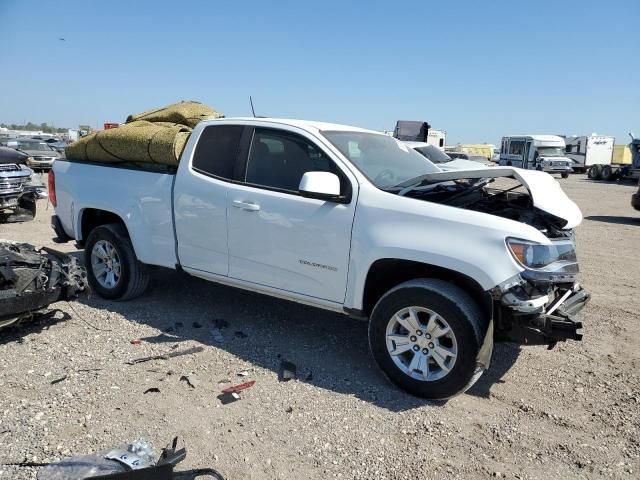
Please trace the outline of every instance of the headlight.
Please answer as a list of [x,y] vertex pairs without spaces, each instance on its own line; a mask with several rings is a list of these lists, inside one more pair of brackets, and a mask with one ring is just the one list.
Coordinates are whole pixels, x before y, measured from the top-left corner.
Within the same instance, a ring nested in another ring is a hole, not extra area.
[[573,274],[578,273],[578,266],[574,243],[572,240],[563,240],[553,241],[549,245],[511,238],[507,238],[507,245],[512,254],[518,262],[527,270],[533,270],[543,273],[554,273]]

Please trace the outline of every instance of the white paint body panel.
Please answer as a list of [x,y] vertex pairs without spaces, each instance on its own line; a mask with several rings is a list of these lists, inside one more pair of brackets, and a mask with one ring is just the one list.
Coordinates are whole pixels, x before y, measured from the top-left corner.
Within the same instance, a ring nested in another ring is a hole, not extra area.
[[[352,127],[291,120],[244,118],[206,121],[197,126],[188,142],[176,176],[58,161],[54,166],[58,204],[56,212],[68,234],[80,240],[80,216],[84,208],[104,209],[120,216],[129,230],[136,253],[142,262],[168,267],[179,264],[188,272],[203,278],[340,312],[343,307],[361,309],[367,275],[371,266],[380,259],[400,259],[426,263],[456,271],[468,276],[487,290],[523,271],[506,249],[505,238],[515,237],[545,244],[551,243],[541,232],[522,223],[482,213],[395,195],[376,188],[331,144],[322,136],[322,130],[367,131]],[[353,191],[350,204],[341,204],[220,180],[194,172],[191,167],[192,154],[200,132],[211,124],[238,124],[277,128],[303,135],[331,158],[351,183]],[[580,212],[549,175],[539,172],[497,168],[431,173],[442,180],[473,176],[513,176],[523,182],[530,191],[537,207],[567,219],[571,227],[580,222]],[[171,208],[175,208],[175,235],[172,220]]]
[[177,263],[173,231],[171,190],[174,177],[172,175],[117,168],[106,168],[89,164],[73,163],[59,160],[54,163],[56,179],[57,214],[66,233],[77,240],[82,240],[80,220],[85,209],[92,208],[111,212],[122,218],[126,225],[138,258],[145,263],[173,268]]

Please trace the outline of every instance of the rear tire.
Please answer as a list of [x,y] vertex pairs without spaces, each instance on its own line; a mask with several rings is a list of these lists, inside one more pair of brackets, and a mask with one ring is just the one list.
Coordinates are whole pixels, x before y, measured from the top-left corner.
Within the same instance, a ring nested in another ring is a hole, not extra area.
[[601,179],[605,181],[609,181],[613,179],[613,171],[611,166],[609,165],[603,165],[601,171]]
[[483,373],[477,366],[476,359],[489,323],[475,302],[461,289],[445,281],[433,279],[416,279],[399,285],[388,292],[378,301],[371,315],[369,326],[369,341],[372,354],[378,365],[391,382],[413,395],[430,399],[446,399],[466,391]]
[[[124,226],[120,224],[106,224],[93,229],[87,239],[84,252],[84,257],[88,280],[92,289],[105,299],[114,300],[128,300],[140,296],[148,286],[149,280],[148,269],[146,265],[138,261],[127,232]],[[104,254],[108,251],[109,255]]]
[[588,178],[592,180],[599,180],[601,177],[602,172],[602,168],[601,165],[593,165],[589,168],[588,173]]

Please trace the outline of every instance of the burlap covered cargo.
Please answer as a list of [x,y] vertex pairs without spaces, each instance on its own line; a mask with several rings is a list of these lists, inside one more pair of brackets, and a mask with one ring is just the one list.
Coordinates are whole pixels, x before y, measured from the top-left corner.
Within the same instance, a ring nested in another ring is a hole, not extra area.
[[102,163],[118,163],[131,162],[152,163],[171,166],[177,166],[192,129],[180,124],[164,122],[135,121],[118,127],[90,134],[73,143],[66,148],[66,155],[69,160],[90,161]]
[[208,106],[198,102],[188,101],[184,101],[164,107],[147,111],[139,114],[133,114],[128,116],[126,122],[128,123],[143,120],[154,122],[168,122],[177,123],[188,126],[192,128],[202,120],[220,118],[225,115],[216,111]]
[[174,167],[178,164],[193,127],[202,120],[224,117],[222,114],[203,104],[196,102],[182,102],[138,114],[129,115],[126,123],[118,127],[89,134],[65,148],[67,160],[99,162],[100,163],[137,165],[148,169],[152,164],[161,167]]

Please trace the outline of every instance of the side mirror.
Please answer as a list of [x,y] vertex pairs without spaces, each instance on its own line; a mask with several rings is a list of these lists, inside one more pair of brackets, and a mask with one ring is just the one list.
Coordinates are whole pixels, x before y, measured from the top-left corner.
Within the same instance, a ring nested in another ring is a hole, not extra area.
[[303,197],[334,201],[340,200],[340,180],[336,174],[328,172],[312,171],[304,173],[299,185],[299,192]]

